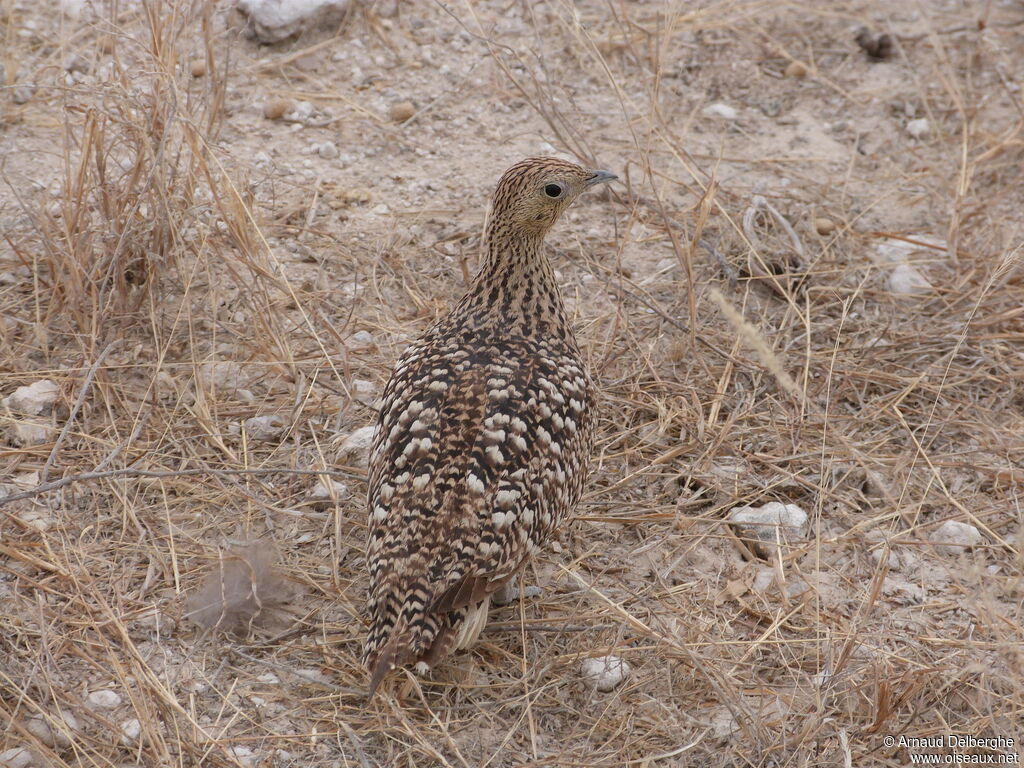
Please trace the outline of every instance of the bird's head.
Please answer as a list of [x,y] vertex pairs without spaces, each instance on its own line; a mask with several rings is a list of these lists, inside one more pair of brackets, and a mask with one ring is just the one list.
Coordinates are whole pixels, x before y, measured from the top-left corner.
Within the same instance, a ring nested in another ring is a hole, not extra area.
[[510,227],[519,233],[543,237],[574,200],[589,187],[616,179],[616,175],[607,171],[587,169],[570,162],[554,158],[544,157],[523,160],[509,168],[499,181],[493,199],[491,214],[492,225],[503,228]]

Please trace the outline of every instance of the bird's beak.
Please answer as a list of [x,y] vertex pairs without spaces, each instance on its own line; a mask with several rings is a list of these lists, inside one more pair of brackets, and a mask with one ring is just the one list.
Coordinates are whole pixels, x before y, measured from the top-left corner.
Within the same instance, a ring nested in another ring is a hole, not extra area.
[[605,170],[595,170],[590,177],[586,179],[585,184],[586,187],[590,187],[599,183],[608,182],[618,179],[617,175]]

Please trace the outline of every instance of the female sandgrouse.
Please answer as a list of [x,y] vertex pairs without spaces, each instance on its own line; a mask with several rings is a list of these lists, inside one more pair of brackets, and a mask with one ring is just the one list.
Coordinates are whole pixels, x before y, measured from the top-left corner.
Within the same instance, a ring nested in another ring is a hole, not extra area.
[[413,663],[422,674],[450,651],[472,646],[485,625],[491,597],[511,586],[509,582],[577,504],[583,488],[593,441],[593,387],[565,311],[550,263],[543,251],[543,237],[575,198],[590,186],[617,178],[607,171],[591,171],[560,159],[528,159],[511,167],[498,183],[483,244],[482,264],[470,289],[450,313],[403,353],[385,389],[370,461],[368,566],[370,628],[363,658],[371,673],[371,695],[389,669]]

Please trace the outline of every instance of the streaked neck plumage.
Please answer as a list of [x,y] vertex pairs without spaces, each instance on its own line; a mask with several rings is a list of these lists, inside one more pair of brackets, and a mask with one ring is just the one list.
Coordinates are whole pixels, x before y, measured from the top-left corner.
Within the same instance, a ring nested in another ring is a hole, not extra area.
[[576,346],[575,338],[568,320],[552,267],[544,251],[544,229],[526,231],[496,210],[486,229],[482,249],[482,262],[469,290],[452,313],[452,318],[477,329],[493,329],[504,335],[557,338]]

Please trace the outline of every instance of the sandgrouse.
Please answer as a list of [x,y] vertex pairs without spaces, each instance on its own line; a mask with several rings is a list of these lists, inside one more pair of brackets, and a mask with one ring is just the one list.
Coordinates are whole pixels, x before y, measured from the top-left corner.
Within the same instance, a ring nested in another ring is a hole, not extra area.
[[451,311],[402,354],[385,389],[370,460],[368,565],[370,628],[363,658],[371,673],[371,695],[391,668],[412,664],[423,674],[449,652],[471,646],[484,628],[491,598],[511,587],[510,582],[579,502],[592,449],[594,390],[543,247],[544,236],[578,195],[593,185],[615,179],[616,175],[552,158],[527,159],[511,167],[498,182],[483,243],[481,266],[469,290]]

